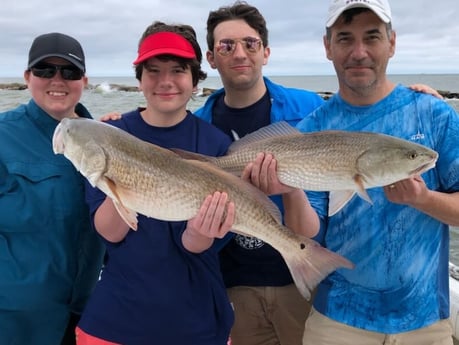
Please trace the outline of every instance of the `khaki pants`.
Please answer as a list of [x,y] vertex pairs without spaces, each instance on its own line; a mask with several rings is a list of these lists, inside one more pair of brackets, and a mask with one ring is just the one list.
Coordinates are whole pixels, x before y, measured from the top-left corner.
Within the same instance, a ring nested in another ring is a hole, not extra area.
[[252,287],[242,286],[230,288],[227,291],[235,313],[235,322],[231,332],[231,337],[232,345],[301,345],[305,322],[310,310],[310,303],[302,297],[294,284],[281,287]]
[[452,328],[449,320],[442,320],[428,327],[413,331],[388,335],[382,333],[372,332],[348,326],[337,322],[325,316],[313,309],[306,322],[303,340],[303,345],[453,345],[452,334]]

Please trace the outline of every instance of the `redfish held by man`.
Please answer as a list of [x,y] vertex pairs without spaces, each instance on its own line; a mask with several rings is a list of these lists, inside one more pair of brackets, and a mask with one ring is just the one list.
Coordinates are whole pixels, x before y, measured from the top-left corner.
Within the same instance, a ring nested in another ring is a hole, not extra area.
[[330,191],[329,217],[340,211],[355,194],[372,203],[365,189],[389,185],[414,175],[418,175],[434,167],[438,156],[437,152],[419,144],[391,136],[372,132],[328,131],[302,133],[285,122],[278,122],[262,128],[236,141],[230,146],[227,155],[220,157],[210,157],[175,149],[173,151],[188,159],[208,161],[233,174],[240,175],[248,163],[253,161],[259,152],[271,153],[276,160],[278,177],[281,183],[308,191]]
[[247,182],[209,163],[184,159],[171,151],[143,141],[120,129],[102,122],[86,119],[63,119],[56,129],[53,138],[53,148],[55,153],[64,154],[91,184],[97,187],[113,200],[116,207],[121,216],[132,229],[136,229],[137,213],[158,219],[170,221],[182,221],[190,219],[196,215],[205,197],[217,191],[226,192],[235,205],[235,220],[231,231],[245,235],[259,238],[280,252],[286,263],[299,290],[305,298],[309,299],[311,290],[327,275],[338,268],[353,268],[353,264],[343,257],[324,248],[312,240],[298,235],[282,225],[280,213],[275,204],[263,193]]

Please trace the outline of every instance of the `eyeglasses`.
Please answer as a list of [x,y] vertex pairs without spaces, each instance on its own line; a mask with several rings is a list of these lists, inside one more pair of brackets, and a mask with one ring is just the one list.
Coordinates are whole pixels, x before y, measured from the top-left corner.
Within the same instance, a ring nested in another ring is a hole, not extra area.
[[247,37],[239,39],[224,39],[220,40],[216,46],[217,53],[223,56],[227,56],[233,54],[236,48],[237,43],[240,42],[245,51],[252,54],[256,53],[260,50],[262,43],[261,39],[252,37]]
[[43,64],[38,64],[32,67],[31,70],[34,76],[41,78],[49,79],[54,77],[59,70],[61,75],[64,80],[79,80],[84,76],[84,72],[77,67],[72,65],[63,65],[45,64],[41,63]]

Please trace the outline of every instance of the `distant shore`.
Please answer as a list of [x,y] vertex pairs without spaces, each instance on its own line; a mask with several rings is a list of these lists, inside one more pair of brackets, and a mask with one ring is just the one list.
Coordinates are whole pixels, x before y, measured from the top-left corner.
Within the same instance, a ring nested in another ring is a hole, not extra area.
[[[23,83],[0,83],[0,90],[14,90],[18,91],[27,89],[27,85]],[[139,91],[137,86],[132,86],[120,84],[108,84],[110,90],[116,91],[135,92]],[[459,92],[455,92],[446,90],[436,90],[446,99],[459,99]],[[203,88],[199,94],[199,96],[206,97],[213,93],[217,89],[207,88]],[[87,89],[92,90],[97,90],[100,88],[106,88],[108,85],[94,84],[96,85],[88,84]],[[317,93],[325,99],[329,98],[335,93],[327,91],[320,91]]]

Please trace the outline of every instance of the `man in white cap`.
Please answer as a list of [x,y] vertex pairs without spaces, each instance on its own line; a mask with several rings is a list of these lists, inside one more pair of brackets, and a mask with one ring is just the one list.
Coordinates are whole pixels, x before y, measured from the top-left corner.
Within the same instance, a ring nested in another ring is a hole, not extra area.
[[305,326],[303,345],[336,344],[368,344],[453,345],[449,320],[448,261],[449,225],[459,226],[459,118],[454,110],[443,101],[430,95],[416,92],[387,80],[386,67],[395,50],[396,35],[393,31],[390,6],[386,0],[333,0],[330,7],[324,40],[327,58],[333,62],[339,82],[339,92],[325,104],[297,125],[300,130],[306,132],[335,129],[353,131],[380,132],[416,142],[431,148],[440,154],[435,168],[383,188],[375,188],[367,191],[374,204],[355,197],[333,217],[327,217],[327,205],[333,201],[329,193],[311,193],[308,197],[323,221],[318,239],[328,248],[346,257],[356,265],[354,270],[341,269],[331,274],[319,285],[312,310]]

